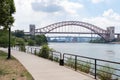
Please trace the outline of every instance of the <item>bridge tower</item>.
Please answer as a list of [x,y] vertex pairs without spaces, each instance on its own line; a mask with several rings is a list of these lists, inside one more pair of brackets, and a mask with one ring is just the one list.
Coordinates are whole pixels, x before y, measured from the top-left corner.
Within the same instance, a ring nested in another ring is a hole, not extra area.
[[107,27],[107,31],[108,33],[107,38],[110,42],[111,41],[115,39],[115,29],[112,25],[111,27]]
[[35,35],[35,25],[34,24],[30,24],[29,29],[30,35],[33,36]]

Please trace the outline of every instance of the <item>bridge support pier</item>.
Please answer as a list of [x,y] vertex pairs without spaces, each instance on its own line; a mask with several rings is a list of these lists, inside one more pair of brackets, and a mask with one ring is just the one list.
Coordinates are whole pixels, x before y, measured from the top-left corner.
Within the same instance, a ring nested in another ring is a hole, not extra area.
[[34,36],[35,34],[35,25],[31,24],[29,27],[31,29],[29,31],[31,36]]
[[120,39],[120,34],[117,34],[117,41],[119,41]]
[[111,42],[112,41],[115,39],[115,28],[113,27],[107,27],[107,32],[109,33],[105,35],[107,36],[105,37],[107,41]]
[[31,38],[34,39],[35,39],[35,24],[34,26],[33,24],[29,26],[29,29],[31,30],[29,30]]

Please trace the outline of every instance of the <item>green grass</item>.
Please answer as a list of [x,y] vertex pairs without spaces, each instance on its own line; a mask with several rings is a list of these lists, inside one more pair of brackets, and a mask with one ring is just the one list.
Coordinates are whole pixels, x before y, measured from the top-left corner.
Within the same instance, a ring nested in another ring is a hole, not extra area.
[[1,51],[0,52],[0,80],[33,80],[33,78],[28,71],[24,68],[22,64],[20,64],[18,60],[16,60],[13,56],[11,59],[7,60],[6,57],[7,59],[7,54],[5,52]]

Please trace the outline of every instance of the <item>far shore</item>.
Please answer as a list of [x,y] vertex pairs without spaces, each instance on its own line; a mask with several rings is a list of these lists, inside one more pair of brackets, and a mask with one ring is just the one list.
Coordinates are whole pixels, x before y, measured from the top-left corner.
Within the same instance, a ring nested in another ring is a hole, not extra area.
[[109,42],[115,44],[120,44],[120,42]]

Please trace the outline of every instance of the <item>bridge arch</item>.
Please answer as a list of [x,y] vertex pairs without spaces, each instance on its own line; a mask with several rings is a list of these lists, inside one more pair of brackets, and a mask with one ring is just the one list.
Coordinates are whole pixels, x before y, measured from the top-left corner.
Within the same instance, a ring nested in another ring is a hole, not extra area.
[[92,31],[96,34],[97,34],[102,37],[105,41],[108,41],[106,37],[106,36],[108,33],[108,31],[103,29],[91,24],[85,22],[77,21],[63,21],[61,22],[55,23],[42,28],[36,29],[36,32],[44,33],[45,34],[50,32],[54,30],[55,29],[65,26],[73,25],[83,27]]

